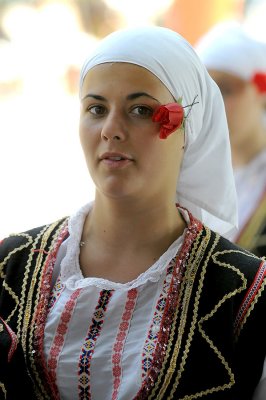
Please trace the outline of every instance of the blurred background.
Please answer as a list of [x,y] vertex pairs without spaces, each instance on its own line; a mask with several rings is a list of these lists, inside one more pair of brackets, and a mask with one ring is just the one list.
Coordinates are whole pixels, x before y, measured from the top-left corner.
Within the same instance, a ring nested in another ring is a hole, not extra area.
[[88,174],[79,143],[78,130],[79,107],[78,94],[78,83],[79,71],[84,59],[100,39],[115,30],[130,26],[137,26],[150,24],[168,27],[180,33],[193,45],[214,24],[223,20],[234,19],[242,21],[249,32],[261,40],[266,41],[266,0],[91,0],[27,0],[0,0],[0,197],[0,239],[9,234],[51,222],[56,219],[71,214],[94,197],[94,188]]

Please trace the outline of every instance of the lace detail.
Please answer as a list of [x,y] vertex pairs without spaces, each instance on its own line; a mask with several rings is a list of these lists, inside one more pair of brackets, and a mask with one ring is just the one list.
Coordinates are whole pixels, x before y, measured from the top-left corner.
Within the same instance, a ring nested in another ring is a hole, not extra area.
[[[154,282],[158,282],[162,274],[166,269],[170,261],[176,254],[183,242],[187,230],[186,228],[182,236],[178,238],[158,260],[147,270],[141,274],[135,279],[126,283],[119,283],[110,281],[102,278],[88,277],[84,278],[82,274],[79,262],[80,247],[79,245],[81,238],[83,225],[86,217],[92,208],[93,202],[92,202],[84,206],[69,219],[69,238],[64,242],[65,250],[65,256],[62,257],[61,268],[61,275],[62,283],[65,284],[68,289],[73,290],[90,286],[97,286],[99,289],[114,290],[118,289],[127,291],[145,284],[149,281]],[[187,215],[184,216],[187,220]]]

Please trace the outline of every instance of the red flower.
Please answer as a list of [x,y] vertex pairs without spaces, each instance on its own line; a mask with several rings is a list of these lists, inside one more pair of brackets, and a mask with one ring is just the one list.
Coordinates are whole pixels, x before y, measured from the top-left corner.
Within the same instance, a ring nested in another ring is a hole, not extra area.
[[155,111],[152,117],[152,122],[159,122],[161,125],[159,137],[162,139],[166,139],[170,134],[181,127],[183,123],[184,119],[184,110],[181,104],[177,103],[170,103],[168,104],[159,106]]
[[253,77],[252,81],[257,87],[259,92],[262,93],[266,93],[266,74],[264,73],[256,73]]

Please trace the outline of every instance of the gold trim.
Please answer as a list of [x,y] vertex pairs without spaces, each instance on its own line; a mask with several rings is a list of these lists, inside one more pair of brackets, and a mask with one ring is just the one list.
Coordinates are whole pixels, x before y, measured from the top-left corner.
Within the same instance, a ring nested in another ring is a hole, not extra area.
[[264,280],[259,290],[253,300],[250,304],[246,313],[242,321],[239,325],[239,327],[237,331],[237,337],[238,337],[243,327],[247,321],[248,317],[250,316],[252,311],[254,311],[255,306],[257,303],[266,285],[266,278],[264,278]]
[[[171,377],[175,370],[172,366],[165,371],[166,364],[170,354],[173,344],[173,340],[180,310],[178,306],[173,320],[172,327],[170,334],[164,359],[160,373],[158,375],[157,380],[152,391],[149,396],[151,400],[160,386],[161,388],[159,393],[156,399],[163,399],[164,394],[170,381]],[[194,255],[197,251],[199,246],[199,240],[202,233],[199,233],[194,241],[190,256],[186,268],[191,264],[194,257]],[[185,289],[185,284],[181,284],[179,296],[181,300],[183,297],[183,293]],[[183,338],[183,332],[182,328],[178,328],[179,334],[177,340],[177,342],[179,338],[179,343],[181,343],[181,339]],[[183,325],[182,322],[182,318],[180,323],[184,328],[186,318],[183,318]],[[164,382],[162,386],[161,386],[161,382],[164,377]],[[181,349],[179,344],[178,349]],[[180,333],[182,329],[182,334]],[[186,279],[183,280],[186,282]]]
[[3,280],[3,287],[14,301],[15,303],[15,307],[6,319],[6,321],[8,324],[10,320],[15,313],[17,309],[17,308],[20,304],[19,298],[11,288],[6,282],[5,280],[6,276],[3,272],[3,270],[5,266],[8,261],[13,255],[27,247],[33,242],[31,236],[25,233],[19,233],[21,234],[11,235],[9,237],[15,236],[20,237],[25,237],[27,240],[27,242],[14,249],[8,253],[8,254],[0,264],[0,276]]
[[[176,364],[177,356],[180,349],[181,344],[181,340],[184,339],[184,329],[187,322],[187,314],[192,292],[193,287],[195,283],[195,276],[199,268],[199,266],[205,253],[210,240],[210,230],[206,230],[206,237],[204,237],[198,248],[193,251],[192,257],[189,264],[186,272],[184,285],[185,289],[182,310],[183,311],[180,320],[180,325],[184,328],[180,335],[178,332],[179,340],[175,345],[173,352],[171,363],[172,365]],[[173,398],[175,392],[182,375],[189,352],[189,350],[193,337],[195,330],[196,321],[198,308],[199,304],[199,293],[198,291],[194,303],[193,312],[193,316],[186,344],[185,343],[184,353],[182,357],[179,370],[177,371],[173,368],[173,372],[177,372],[176,377],[170,395],[169,400]],[[201,277],[200,282],[202,278],[202,272]],[[200,292],[202,288],[201,286]],[[168,386],[170,382],[169,380]]]
[[[23,329],[26,336],[28,331],[28,357],[35,379],[39,386],[42,392],[36,393],[37,397],[42,400],[46,399],[50,400],[50,395],[48,395],[44,386],[45,383],[40,379],[39,372],[36,366],[34,357],[35,353],[34,346],[33,348],[34,333],[36,325],[32,323],[28,329],[28,323],[26,326],[25,323]],[[38,285],[33,308],[34,313],[36,309],[39,302],[40,293],[42,280],[43,276],[43,267],[45,264],[45,260],[43,263],[43,256],[44,252],[40,251],[37,258],[36,263],[36,267],[34,271],[34,277],[29,294],[29,299],[27,302],[27,310],[30,315],[30,306],[32,310],[32,301],[34,289],[37,281]],[[44,234],[41,242],[40,249],[45,249],[50,238],[51,238],[51,245],[47,251],[49,254],[52,250],[67,221],[67,219],[56,221],[56,222],[48,226],[48,228]],[[38,279],[37,277],[40,271],[41,275]],[[55,229],[54,235],[51,237],[52,233]],[[61,222],[59,226],[57,225]]]
[[[187,264],[184,281],[181,286],[180,295],[180,299],[182,299],[182,306],[178,307],[173,322],[171,331],[163,364],[153,389],[148,398],[159,400],[173,400],[186,364],[194,334],[197,328],[204,341],[205,341],[220,361],[228,377],[224,384],[204,390],[194,394],[186,395],[179,400],[194,400],[211,394],[229,389],[235,384],[235,379],[234,374],[229,364],[219,348],[215,344],[212,339],[208,336],[203,328],[204,323],[213,317],[223,304],[229,299],[246,288],[247,284],[245,276],[234,265],[218,260],[221,255],[232,253],[241,253],[246,255],[246,253],[236,250],[214,251],[221,237],[216,233],[210,249],[205,257],[206,250],[211,240],[211,231],[206,228],[206,237],[202,238],[200,233],[197,237]],[[228,269],[237,274],[240,278],[240,282],[239,287],[230,292],[225,294],[218,302],[209,313],[198,320],[198,310],[208,264],[211,258],[217,266]],[[196,274],[203,260],[203,263],[194,303],[192,320],[190,326],[187,339],[184,338],[184,330],[187,323],[187,318],[188,306],[190,301]],[[166,397],[167,390],[174,375],[175,379],[169,396]],[[178,371],[177,368],[177,360],[182,348],[184,349]],[[166,371],[166,365],[173,347],[173,352],[171,356],[169,368]],[[174,343],[174,335],[178,331],[176,340]],[[177,320],[180,315],[180,321],[177,327]],[[155,394],[159,389],[159,394]],[[182,341],[184,342],[182,347]]]
[[0,388],[2,392],[4,395],[4,399],[6,399],[7,392],[5,388],[5,386],[1,381],[0,383]]
[[18,338],[20,338],[20,333],[22,336],[21,342],[23,351],[26,351],[26,340],[28,323],[31,315],[30,310],[29,298],[32,294],[33,289],[32,288],[36,281],[35,275],[36,269],[34,269],[34,273],[30,283],[30,287],[27,291],[27,284],[29,280],[29,276],[30,268],[32,264],[33,255],[40,238],[47,228],[46,225],[38,234],[35,239],[31,248],[31,252],[29,254],[28,260],[25,269],[24,276],[22,284],[22,289],[20,301],[20,310],[18,315],[17,332]]
[[[192,323],[189,335],[189,340],[186,346],[184,353],[182,364],[182,372],[184,372],[186,359],[189,353],[189,348],[191,344],[196,327],[198,325],[198,329],[202,336],[209,345],[210,347],[218,357],[218,358],[224,366],[229,376],[229,383],[225,383],[224,385],[210,388],[196,393],[184,396],[181,400],[190,400],[198,398],[215,392],[222,391],[227,388],[230,388],[234,383],[234,377],[231,370],[225,360],[221,353],[210,338],[206,334],[202,327],[202,323],[212,317],[216,312],[220,305],[215,306],[211,313],[202,318],[197,322],[198,317],[197,312],[199,304],[201,293],[203,288],[203,284],[207,269],[207,266],[211,257],[212,257],[214,250],[220,240],[220,236],[217,234],[215,234],[215,238],[206,258],[205,258],[203,266],[196,296],[195,301],[197,305],[196,309],[194,308],[193,324]],[[174,393],[177,388],[179,381],[181,377],[181,372],[179,369],[176,380],[171,391],[171,395],[169,399],[173,399]],[[210,242],[210,233],[209,229],[206,229],[208,234],[209,240]]]

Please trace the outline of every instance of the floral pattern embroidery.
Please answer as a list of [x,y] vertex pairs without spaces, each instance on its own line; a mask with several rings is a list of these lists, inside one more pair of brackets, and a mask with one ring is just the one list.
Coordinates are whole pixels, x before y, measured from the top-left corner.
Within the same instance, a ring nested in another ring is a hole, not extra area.
[[53,289],[49,300],[48,309],[51,310],[55,304],[56,302],[59,298],[65,287],[66,286],[62,284],[60,276],[60,274]]
[[[56,382],[56,371],[58,362],[58,358],[61,351],[63,347],[66,333],[67,333],[68,327],[77,299],[82,289],[79,289],[72,293],[70,299],[66,303],[64,311],[62,313],[53,342],[51,347],[50,354],[48,360],[48,371],[52,382]],[[58,394],[58,390],[54,383],[54,390],[58,397],[59,398]]]
[[112,291],[108,290],[102,290],[100,293],[99,299],[93,316],[91,325],[90,325],[86,339],[81,350],[79,363],[78,378],[79,383],[78,387],[79,391],[79,399],[86,400],[91,399],[90,386],[90,364],[94,351],[97,340],[101,332],[104,321],[104,316],[107,309],[108,304],[112,295]]
[[127,300],[125,306],[124,312],[122,316],[122,320],[119,326],[118,331],[113,349],[112,363],[113,365],[113,387],[112,400],[117,400],[119,387],[120,387],[122,375],[122,369],[121,364],[122,354],[125,342],[130,325],[130,320],[131,322],[133,312],[136,304],[137,294],[138,294],[137,289],[132,289],[128,291]]
[[146,377],[147,373],[150,368],[152,364],[153,355],[156,345],[158,339],[158,335],[167,299],[168,291],[169,291],[172,274],[174,267],[176,263],[176,257],[170,263],[169,268],[168,266],[166,277],[164,281],[163,286],[161,293],[157,302],[155,311],[151,325],[149,329],[148,335],[144,345],[142,356],[142,380]]

